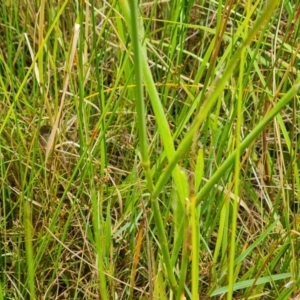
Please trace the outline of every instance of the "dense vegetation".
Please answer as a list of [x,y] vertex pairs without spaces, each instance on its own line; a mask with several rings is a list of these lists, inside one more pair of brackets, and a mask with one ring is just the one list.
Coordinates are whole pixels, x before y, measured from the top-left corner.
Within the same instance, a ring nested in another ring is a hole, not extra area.
[[299,288],[300,283],[299,152],[300,105],[299,101],[300,69],[300,6],[298,0],[216,1],[200,0],[140,1],[137,7],[133,1],[44,1],[4,0],[0,7],[0,299],[222,299],[300,299]]

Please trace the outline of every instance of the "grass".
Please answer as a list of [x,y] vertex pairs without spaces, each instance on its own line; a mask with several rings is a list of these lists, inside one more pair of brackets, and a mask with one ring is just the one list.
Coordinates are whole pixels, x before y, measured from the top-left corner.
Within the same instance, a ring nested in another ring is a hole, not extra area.
[[55,1],[8,1],[0,6],[0,28],[0,185],[0,299],[295,299],[299,299],[299,188],[299,75],[299,2],[290,0],[264,1],[139,1],[93,1],[89,2]]

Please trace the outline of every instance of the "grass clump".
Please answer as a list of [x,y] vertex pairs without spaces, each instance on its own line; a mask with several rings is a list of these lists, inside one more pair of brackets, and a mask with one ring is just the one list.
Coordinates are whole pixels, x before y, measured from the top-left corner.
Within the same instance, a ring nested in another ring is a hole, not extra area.
[[299,299],[299,173],[298,169],[299,85],[299,8],[296,1],[242,2],[224,1],[147,1],[77,2],[63,1],[14,2],[9,0],[1,4],[0,51],[0,169],[1,175],[0,234],[0,299],[184,299]]

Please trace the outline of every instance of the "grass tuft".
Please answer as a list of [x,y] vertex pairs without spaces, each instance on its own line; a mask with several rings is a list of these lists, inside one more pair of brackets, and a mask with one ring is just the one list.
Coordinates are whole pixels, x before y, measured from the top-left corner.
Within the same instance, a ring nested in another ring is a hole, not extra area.
[[5,0],[0,9],[0,246],[0,299],[216,299],[299,299],[299,215],[299,94],[300,81],[299,21],[300,8],[297,1],[153,1],[49,1],[15,1]]

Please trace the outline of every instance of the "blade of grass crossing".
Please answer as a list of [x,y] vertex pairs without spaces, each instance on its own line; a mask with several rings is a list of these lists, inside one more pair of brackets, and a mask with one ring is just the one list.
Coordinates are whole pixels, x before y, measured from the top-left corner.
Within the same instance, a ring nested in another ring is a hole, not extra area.
[[[160,177],[154,189],[153,194],[154,197],[160,193],[175,167],[189,145],[194,135],[210,111],[223,89],[233,70],[239,59],[242,52],[242,48],[246,47],[252,40],[259,31],[261,27],[271,16],[274,9],[276,8],[278,1],[270,2],[260,17],[242,45],[236,52],[226,68],[222,77],[217,83],[213,92],[208,99],[203,105],[195,119],[194,123],[192,125],[190,130],[180,144],[171,161]],[[275,106],[272,111],[272,115],[268,114],[251,133],[241,144],[241,153],[247,148],[263,128],[260,126],[265,126],[290,100],[296,93],[298,89],[299,82],[297,81],[287,94],[285,96],[281,102],[276,105],[276,112],[274,111]],[[221,177],[224,172],[232,163],[235,159],[236,149],[226,160],[221,167],[222,169],[219,168],[196,196],[197,206],[200,202],[202,197],[208,193],[208,192]]]
[[[291,100],[297,93],[300,87],[300,77],[299,77],[289,91],[285,95],[265,116],[240,144],[239,154],[246,150],[247,147],[250,147],[251,143],[255,140],[265,127]],[[226,170],[230,167],[235,160],[237,153],[237,148],[229,156],[213,175],[210,179],[196,196],[197,205],[199,205],[204,196],[208,194],[208,193],[223,175]]]

